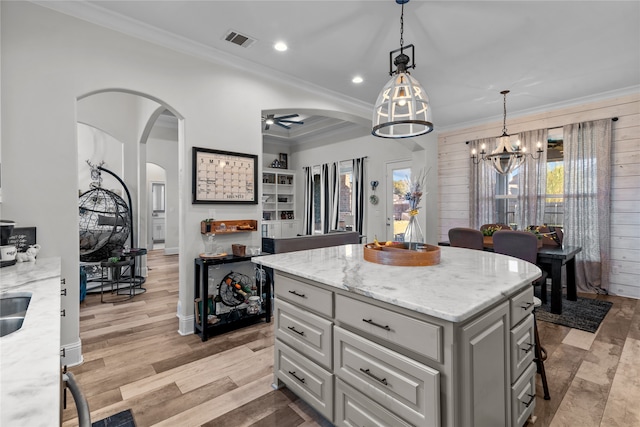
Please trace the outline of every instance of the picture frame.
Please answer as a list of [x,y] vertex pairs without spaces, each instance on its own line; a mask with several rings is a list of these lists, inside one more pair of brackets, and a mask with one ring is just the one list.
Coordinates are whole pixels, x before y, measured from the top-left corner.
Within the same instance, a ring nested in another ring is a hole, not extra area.
[[258,162],[258,155],[210,149],[198,147],[193,147],[192,154],[192,204],[258,204],[258,172],[257,168]]
[[288,169],[288,155],[285,153],[279,153],[279,157],[280,167],[284,169]]

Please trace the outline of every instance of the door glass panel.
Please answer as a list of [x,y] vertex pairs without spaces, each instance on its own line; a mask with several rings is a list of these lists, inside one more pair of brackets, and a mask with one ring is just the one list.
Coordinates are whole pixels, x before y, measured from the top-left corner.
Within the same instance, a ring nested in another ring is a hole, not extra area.
[[411,161],[387,163],[387,223],[387,233],[386,240],[403,241],[405,231],[409,221],[409,203],[406,199],[406,196],[411,178]]

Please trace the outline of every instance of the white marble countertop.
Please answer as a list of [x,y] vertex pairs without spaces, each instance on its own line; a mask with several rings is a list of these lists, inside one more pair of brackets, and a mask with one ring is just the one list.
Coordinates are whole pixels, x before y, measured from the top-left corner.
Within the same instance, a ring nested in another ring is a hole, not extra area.
[[489,252],[459,248],[441,247],[441,261],[439,265],[420,267],[404,267],[383,265],[365,261],[363,257],[363,245],[348,245],[256,257],[252,258],[253,262],[333,287],[369,297],[417,312],[453,322],[462,322],[481,312],[485,309],[524,288],[541,275],[541,270],[535,265],[515,258]]
[[17,263],[16,265],[0,269],[0,295],[19,293],[32,293],[31,299],[22,328],[15,332],[0,338],[0,426],[27,426],[31,427],[59,425],[60,411],[60,258],[43,258],[33,262]]

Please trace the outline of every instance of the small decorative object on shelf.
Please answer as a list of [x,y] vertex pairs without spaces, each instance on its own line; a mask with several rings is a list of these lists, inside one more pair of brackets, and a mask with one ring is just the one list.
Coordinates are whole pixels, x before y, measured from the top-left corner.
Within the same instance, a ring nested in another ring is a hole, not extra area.
[[201,222],[201,233],[203,234],[214,233],[219,235],[242,232],[257,231],[257,220],[232,220],[218,221],[210,220],[207,224],[206,220]]
[[409,222],[404,234],[404,241],[408,244],[410,249],[415,249],[415,246],[420,243],[424,243],[424,236],[419,223],[417,216],[419,209],[419,204],[424,193],[423,193],[426,178],[430,172],[430,168],[426,173],[422,169],[413,181],[405,178],[408,188],[405,198],[409,203]]
[[213,218],[208,218],[202,221],[204,224],[205,233],[209,233],[212,232],[211,225],[214,220]]

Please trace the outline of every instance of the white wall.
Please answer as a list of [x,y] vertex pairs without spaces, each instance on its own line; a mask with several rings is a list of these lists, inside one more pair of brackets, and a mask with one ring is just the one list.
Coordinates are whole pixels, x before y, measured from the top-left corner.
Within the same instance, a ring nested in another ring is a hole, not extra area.
[[[437,243],[437,139],[435,135],[429,134],[409,140],[397,140],[375,137],[371,135],[325,145],[320,145],[308,148],[304,144],[291,154],[290,159],[295,166],[299,177],[298,182],[302,183],[304,178],[301,168],[307,166],[313,166],[325,163],[350,159],[367,156],[366,166],[365,221],[366,229],[364,233],[371,242],[375,236],[386,236],[386,229],[385,204],[388,198],[383,184],[387,178],[385,163],[396,160],[412,160],[412,168],[417,169],[433,166],[427,186],[428,195],[424,196],[423,208],[420,213],[419,217],[427,242],[433,244]],[[381,182],[376,191],[380,202],[376,205],[372,205],[368,199],[372,192],[369,183],[374,180]],[[296,185],[296,200],[304,200],[304,185]],[[300,211],[297,217],[302,218]]]
[[[611,200],[611,270],[609,291],[613,294],[640,298],[640,93],[615,97],[572,107],[509,119],[509,132],[514,133],[530,130],[559,127],[568,124],[607,118],[618,117],[618,121],[613,122]],[[438,137],[439,160],[440,240],[448,240],[447,234],[450,227],[469,227],[469,184],[470,150],[464,141],[496,136],[501,128],[501,123],[488,123],[484,125],[445,132]]]
[[[77,161],[76,120],[77,99],[93,92],[115,89],[144,94],[165,105],[181,119],[180,131],[181,145],[178,154],[180,213],[180,298],[177,330],[189,334],[193,326],[193,260],[202,250],[199,223],[214,206],[217,218],[226,219],[260,218],[258,205],[191,205],[191,147],[195,146],[261,155],[262,141],[260,121],[262,110],[294,107],[341,111],[368,119],[371,108],[330,98],[324,93],[312,93],[253,74],[174,52],[50,10],[28,2],[1,2],[2,84],[2,117],[3,195],[2,216],[37,227],[42,257],[57,256],[62,257],[62,274],[70,291],[62,303],[67,315],[62,322],[62,344],[68,351],[63,363],[71,365],[81,361],[81,347],[78,328],[78,285],[77,196]],[[259,233],[255,232],[220,240],[225,247],[237,242],[257,246],[261,243]],[[237,88],[242,88],[252,96],[237,96]],[[254,127],[242,124],[253,117],[257,123]],[[24,180],[25,164],[29,167],[30,180]]]

